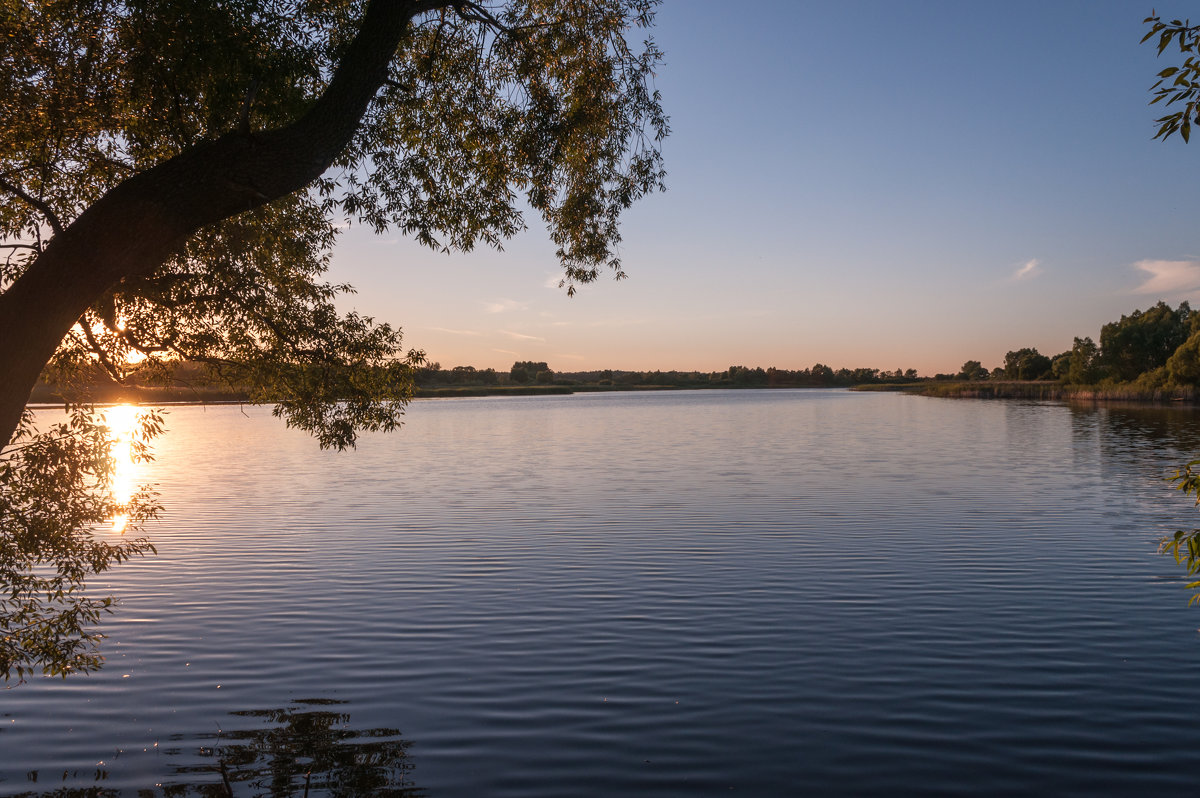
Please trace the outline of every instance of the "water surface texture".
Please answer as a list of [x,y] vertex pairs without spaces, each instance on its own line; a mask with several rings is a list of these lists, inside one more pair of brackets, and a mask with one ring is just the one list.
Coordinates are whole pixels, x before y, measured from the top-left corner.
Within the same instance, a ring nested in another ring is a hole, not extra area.
[[259,408],[171,408],[156,461],[141,476],[157,483],[168,512],[152,530],[159,556],[122,566],[97,581],[122,600],[106,627],[107,667],[91,677],[36,681],[0,694],[0,793],[164,795],[258,795],[355,794],[452,796],[781,795],[1000,793],[1194,795],[1200,757],[1200,610],[1188,608],[1179,568],[1155,553],[1157,537],[1196,524],[1196,511],[1161,479],[1166,471],[1200,452],[1200,417],[1186,410],[1095,408],[822,391],[617,394],[426,401],[413,404],[403,432],[363,437],[356,453],[327,453]]

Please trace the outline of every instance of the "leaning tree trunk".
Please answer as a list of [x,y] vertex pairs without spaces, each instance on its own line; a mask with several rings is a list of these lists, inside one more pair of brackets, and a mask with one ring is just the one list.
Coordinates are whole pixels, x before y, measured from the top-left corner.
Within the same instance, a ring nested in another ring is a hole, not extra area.
[[371,0],[360,28],[324,93],[302,117],[284,128],[258,133],[232,133],[198,145],[117,185],[53,238],[43,252],[0,297],[0,447],[9,443],[40,373],[66,335],[86,309],[126,277],[146,274],[160,267],[198,229],[295,192],[319,177],[350,141],[374,95],[386,79],[388,68],[415,14],[451,3],[446,0]]

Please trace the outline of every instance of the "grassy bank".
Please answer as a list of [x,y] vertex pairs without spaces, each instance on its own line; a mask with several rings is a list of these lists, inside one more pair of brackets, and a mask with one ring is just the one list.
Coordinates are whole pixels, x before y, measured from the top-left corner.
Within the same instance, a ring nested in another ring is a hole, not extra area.
[[[169,404],[190,404],[248,402],[249,396],[247,392],[215,387],[129,387],[114,385],[89,387],[92,402],[99,404],[120,404],[124,403],[144,405]],[[495,396],[519,396],[568,395],[572,393],[681,390],[678,386],[656,385],[494,385],[490,386],[456,386],[418,387],[415,392],[415,398],[461,398]],[[64,404],[64,396],[51,386],[39,384],[30,396],[31,404]]]
[[1183,403],[1200,404],[1200,395],[1192,386],[1179,386],[1148,389],[1133,385],[1087,386],[1064,385],[1045,381],[973,381],[969,382],[929,382],[901,385],[880,385],[858,386],[851,390],[872,391],[899,391],[926,396],[949,398],[1020,399],[1107,402]]
[[455,398],[493,396],[563,395],[573,393],[573,389],[568,386],[543,385],[533,386],[464,386],[417,388],[415,394],[416,398]]
[[[1068,401],[1166,403],[1200,404],[1200,391],[1190,386],[1149,389],[1130,384],[1103,386],[1072,386],[1046,381],[977,381],[965,382],[925,381],[914,382],[856,385],[850,390],[868,392],[899,392],[942,398],[1055,400]],[[617,385],[578,384],[574,385],[515,385],[418,387],[415,394],[416,398],[460,398],[494,396],[568,395],[575,393],[641,391],[700,390],[731,386]],[[99,404],[128,403],[146,405],[164,404],[248,402],[250,398],[246,392],[212,386],[188,387],[128,387],[111,385],[91,387],[92,401]],[[52,387],[42,384],[36,387],[29,401],[35,404],[62,404],[64,398]],[[742,387],[747,390],[770,390],[774,388]]]
[[[125,403],[149,405],[160,404],[242,402],[248,400],[245,392],[211,386],[197,387],[132,387],[116,385],[93,385],[88,388],[91,401],[98,404],[118,404]],[[32,392],[29,401],[33,404],[64,404],[64,396],[54,387],[39,383]]]

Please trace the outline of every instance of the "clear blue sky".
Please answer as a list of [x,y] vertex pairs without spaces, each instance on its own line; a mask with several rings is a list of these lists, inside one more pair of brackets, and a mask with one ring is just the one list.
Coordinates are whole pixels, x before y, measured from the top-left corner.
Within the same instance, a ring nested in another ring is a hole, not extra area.
[[[1049,356],[1070,348],[1073,336],[1097,336],[1102,323],[1157,302],[1200,298],[1200,246],[1196,241],[1200,143],[1151,141],[1159,108],[1146,106],[1159,64],[1152,46],[1139,44],[1151,6],[1141,2],[853,2],[666,0],[652,34],[668,57],[657,78],[674,131],[665,144],[669,190],[641,202],[626,216],[622,253],[629,280],[586,286],[571,300],[560,290],[553,250],[538,219],[502,253],[436,254],[394,235],[349,230],[335,252],[332,278],[360,289],[343,304],[405,328],[406,342],[444,365],[508,368],[514,360],[546,360],[556,371],[592,368],[721,370],[732,364],[804,368],[820,362],[837,367],[916,368],[924,374],[956,371],[967,358],[998,366],[1008,350],[1032,345]],[[1168,18],[1189,14],[1188,3],[1156,6]]]

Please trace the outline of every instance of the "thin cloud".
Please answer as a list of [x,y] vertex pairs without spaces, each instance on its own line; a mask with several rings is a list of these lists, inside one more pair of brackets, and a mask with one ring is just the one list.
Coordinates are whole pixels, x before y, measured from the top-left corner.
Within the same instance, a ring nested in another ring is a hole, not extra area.
[[1156,294],[1162,296],[1194,291],[1200,288],[1200,262],[1193,260],[1176,261],[1154,260],[1143,260],[1135,263],[1134,267],[1146,273],[1146,280],[1132,292],[1139,294]]
[[516,351],[497,348],[493,348],[492,352],[493,351],[499,353],[517,356],[521,353],[516,352]]
[[523,310],[527,306],[512,299],[500,299],[495,301],[485,303],[484,307],[487,313],[500,313],[515,310]]
[[[613,319],[602,319],[582,324],[581,326],[596,328],[599,327],[614,327],[621,328],[646,324],[651,320],[647,319],[611,318]],[[727,316],[720,318],[728,318]]]
[[477,337],[482,335],[482,332],[471,330],[462,330],[439,327],[429,327],[428,330],[457,335],[470,336]]
[[1034,258],[1027,261],[1018,268],[1013,275],[1013,280],[1024,280],[1036,276],[1041,272],[1039,259]]
[[517,340],[528,340],[541,342],[545,342],[544,338],[506,330],[498,330],[502,334]]

